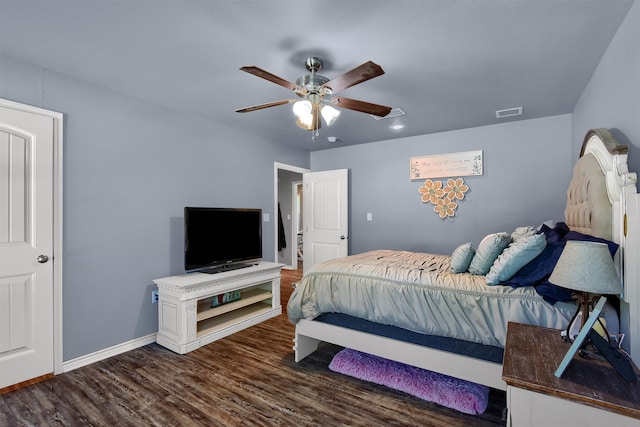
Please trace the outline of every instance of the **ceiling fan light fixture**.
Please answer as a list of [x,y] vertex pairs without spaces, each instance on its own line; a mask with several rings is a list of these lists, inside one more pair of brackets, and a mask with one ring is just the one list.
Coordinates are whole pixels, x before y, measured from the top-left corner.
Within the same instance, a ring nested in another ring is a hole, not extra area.
[[301,100],[293,104],[292,110],[296,118],[296,124],[300,127],[307,130],[318,129],[319,116],[318,111],[328,126],[332,125],[337,119],[340,114],[340,110],[327,105],[321,105],[318,103],[313,103],[308,100]]
[[310,115],[312,111],[312,105],[310,101],[306,100],[300,100],[302,101],[298,101],[293,104],[292,108],[294,115],[298,118],[308,115]]
[[319,128],[319,116],[318,107],[307,100],[303,100],[295,103],[292,108],[296,119],[296,124],[300,127],[306,130],[313,130]]
[[297,126],[298,126],[303,129],[309,131],[314,129],[313,124],[312,116],[310,115],[309,114],[310,120],[308,121],[303,121],[297,117],[296,122]]
[[330,126],[336,121],[340,114],[340,111],[328,105],[325,105],[321,107],[321,114],[327,125],[328,126]]
[[292,110],[296,119],[296,124],[300,127],[306,130],[311,130],[314,122],[313,107],[310,101],[306,100],[302,100],[293,104]]

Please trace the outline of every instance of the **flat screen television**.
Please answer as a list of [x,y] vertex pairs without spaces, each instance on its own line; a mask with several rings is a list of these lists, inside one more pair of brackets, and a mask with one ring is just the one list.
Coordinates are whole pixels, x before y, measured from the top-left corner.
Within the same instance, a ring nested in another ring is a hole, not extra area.
[[185,239],[185,271],[190,272],[200,271],[207,273],[214,273],[225,270],[249,266],[258,262],[262,257],[262,209],[244,208],[186,207],[184,211]]

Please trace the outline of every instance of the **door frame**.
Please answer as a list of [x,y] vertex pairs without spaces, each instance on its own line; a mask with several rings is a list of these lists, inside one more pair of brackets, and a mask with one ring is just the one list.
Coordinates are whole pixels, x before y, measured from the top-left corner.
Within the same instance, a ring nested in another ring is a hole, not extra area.
[[[302,192],[302,199],[300,205],[300,209],[296,209],[297,195],[299,188],[303,188],[303,179],[291,182],[291,195],[292,217],[293,218],[293,214],[299,218],[302,210],[302,203],[304,196],[304,192]],[[298,252],[298,230],[295,224],[299,221],[297,219],[292,219],[291,223],[292,249],[292,260],[294,266],[298,266],[300,262]],[[299,222],[303,222],[301,218]]]
[[52,259],[54,263],[53,268],[53,359],[54,374],[63,373],[63,294],[62,290],[63,278],[63,114],[61,113],[0,98],[0,106],[28,113],[40,115],[52,118],[53,122],[53,180],[52,184],[53,192],[53,255]]
[[[274,162],[274,200],[273,211],[276,218],[273,222],[274,224],[273,228],[274,238],[274,262],[278,262],[278,222],[276,217],[278,210],[279,193],[278,186],[278,171],[283,170],[303,174],[311,171],[309,169],[300,167],[286,164],[278,162]],[[296,251],[292,251],[295,256],[296,261],[297,257]]]

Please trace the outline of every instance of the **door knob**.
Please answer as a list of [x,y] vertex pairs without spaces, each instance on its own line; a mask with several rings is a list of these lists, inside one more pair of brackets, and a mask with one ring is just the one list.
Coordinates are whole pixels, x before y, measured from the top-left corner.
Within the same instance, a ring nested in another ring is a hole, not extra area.
[[37,261],[40,263],[46,263],[49,259],[49,257],[48,256],[43,254],[44,255],[40,255],[37,257]]
[[346,238],[346,236],[342,235],[340,237],[341,240],[345,240]]

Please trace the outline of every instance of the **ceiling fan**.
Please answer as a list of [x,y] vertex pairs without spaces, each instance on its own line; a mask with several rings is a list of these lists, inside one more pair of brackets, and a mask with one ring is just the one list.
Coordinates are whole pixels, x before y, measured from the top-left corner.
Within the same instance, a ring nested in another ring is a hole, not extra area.
[[331,95],[353,86],[384,74],[383,69],[378,65],[369,61],[337,77],[332,79],[316,74],[323,66],[322,59],[311,56],[305,59],[305,67],[311,73],[297,79],[295,83],[290,82],[260,68],[255,66],[244,66],[239,69],[272,82],[291,90],[303,100],[287,99],[234,110],[240,113],[249,112],[281,105],[294,103],[293,109],[297,125],[306,130],[316,130],[320,128],[321,122],[321,116],[329,126],[335,121],[341,112],[334,107],[339,107],[383,117],[391,112],[391,107],[384,106],[344,97]]

